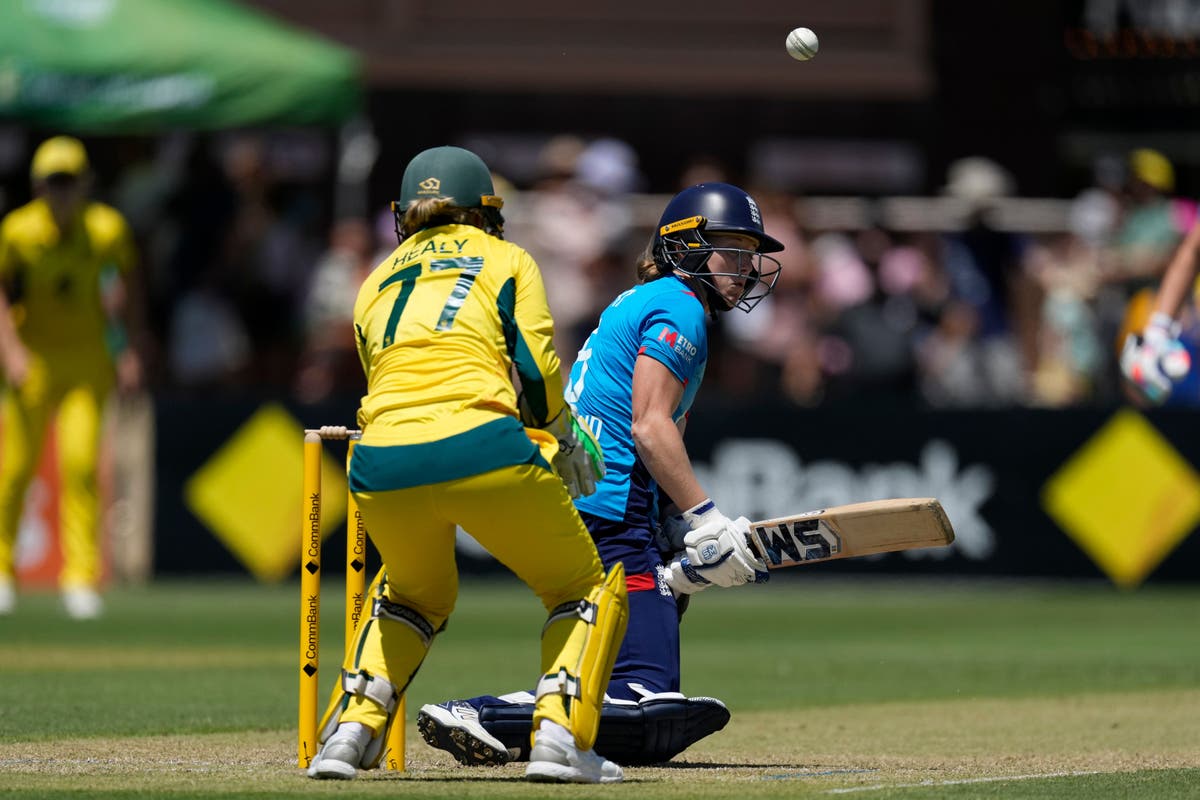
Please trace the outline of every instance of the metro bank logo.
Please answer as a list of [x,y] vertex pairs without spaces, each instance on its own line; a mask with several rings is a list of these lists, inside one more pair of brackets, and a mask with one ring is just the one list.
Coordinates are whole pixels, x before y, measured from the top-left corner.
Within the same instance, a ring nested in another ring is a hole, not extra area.
[[689,362],[694,359],[699,349],[689,340],[677,331],[672,330],[664,325],[657,338],[659,342],[663,342],[676,353],[685,357]]

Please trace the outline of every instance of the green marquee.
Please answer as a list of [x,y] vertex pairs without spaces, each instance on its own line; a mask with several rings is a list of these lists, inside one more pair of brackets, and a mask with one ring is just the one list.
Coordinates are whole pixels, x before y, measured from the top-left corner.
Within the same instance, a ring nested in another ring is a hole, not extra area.
[[361,107],[361,66],[356,53],[227,0],[5,0],[0,5],[0,118],[82,133],[150,133],[171,129],[215,129],[259,125],[335,125],[354,115]]

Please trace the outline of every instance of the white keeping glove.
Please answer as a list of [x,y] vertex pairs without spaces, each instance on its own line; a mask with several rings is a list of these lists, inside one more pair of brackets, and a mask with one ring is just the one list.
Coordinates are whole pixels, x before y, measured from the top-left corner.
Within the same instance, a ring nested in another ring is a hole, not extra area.
[[1120,361],[1121,370],[1126,378],[1149,403],[1162,404],[1170,394],[1173,382],[1182,379],[1190,370],[1190,356],[1178,337],[1180,330],[1179,324],[1166,314],[1159,312],[1152,316],[1142,334],[1130,334],[1125,341]]
[[570,407],[565,407],[555,419],[544,428],[559,441],[559,450],[553,459],[553,467],[566,487],[571,498],[589,495],[595,491],[596,484],[605,474],[604,460],[600,446],[588,427],[580,423]]
[[749,520],[743,516],[731,521],[713,507],[707,521],[683,537],[683,549],[674,556],[666,569],[666,582],[677,594],[692,594],[714,584],[726,588],[751,583],[764,583],[770,578],[766,565],[750,548],[747,542],[750,526]]

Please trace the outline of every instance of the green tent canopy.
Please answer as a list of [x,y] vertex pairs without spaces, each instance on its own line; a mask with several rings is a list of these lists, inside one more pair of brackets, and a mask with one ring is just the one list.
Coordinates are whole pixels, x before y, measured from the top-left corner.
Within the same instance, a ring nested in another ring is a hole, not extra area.
[[354,52],[227,0],[4,0],[0,5],[0,118],[82,133],[152,133],[170,129],[216,129],[260,125],[335,125],[354,115],[361,105],[360,64]]

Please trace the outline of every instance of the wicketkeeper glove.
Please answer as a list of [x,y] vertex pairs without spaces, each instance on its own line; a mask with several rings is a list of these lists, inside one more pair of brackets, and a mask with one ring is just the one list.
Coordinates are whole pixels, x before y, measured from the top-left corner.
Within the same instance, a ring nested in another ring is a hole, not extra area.
[[572,498],[589,495],[595,491],[596,483],[605,475],[605,465],[600,445],[586,425],[581,424],[569,407],[565,407],[544,429],[558,440],[559,450],[553,459],[553,466]]
[[709,499],[697,506],[680,514],[685,523],[700,523],[683,536],[681,550],[672,558],[665,571],[666,583],[678,594],[691,594],[713,585],[727,588],[748,583],[765,583],[770,578],[766,565],[751,549],[747,541],[751,523],[744,516],[732,521],[716,509]]
[[1190,370],[1190,355],[1179,339],[1180,325],[1167,314],[1159,312],[1154,314],[1141,334],[1130,334],[1125,341],[1120,361],[1122,372],[1127,379],[1148,402],[1161,405],[1170,394],[1173,382],[1182,379]]

